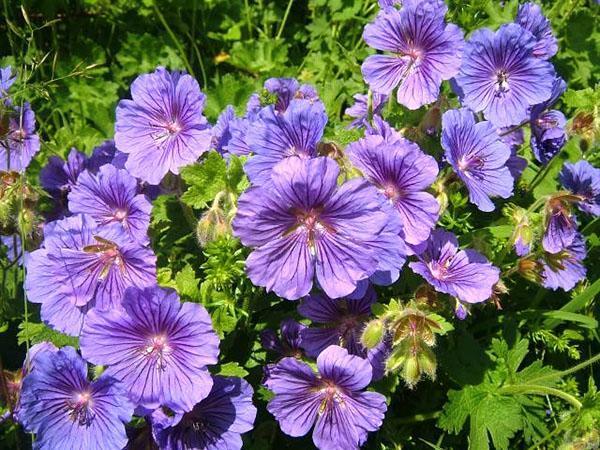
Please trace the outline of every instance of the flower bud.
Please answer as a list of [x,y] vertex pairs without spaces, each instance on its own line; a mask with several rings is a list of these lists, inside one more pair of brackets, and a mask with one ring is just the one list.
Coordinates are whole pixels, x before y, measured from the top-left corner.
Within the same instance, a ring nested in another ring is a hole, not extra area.
[[421,377],[421,371],[419,365],[419,360],[417,356],[412,356],[407,358],[402,371],[402,377],[409,387],[412,388],[417,384]]
[[418,304],[420,303],[426,305],[424,306],[432,307],[436,306],[438,298],[437,292],[428,284],[422,284],[416,289],[415,294],[415,300]]
[[537,283],[541,283],[542,279],[541,275],[543,268],[537,260],[530,258],[521,258],[518,262],[518,271],[521,276],[528,280]]
[[368,349],[371,349],[377,346],[382,341],[385,329],[383,321],[379,319],[374,319],[367,323],[367,324],[363,331],[361,338],[361,342],[364,347]]
[[437,364],[435,353],[429,348],[425,347],[421,349],[421,351],[418,356],[419,368],[421,374],[427,375],[430,379],[435,380],[436,376]]
[[455,316],[460,320],[465,320],[468,314],[468,310],[466,306],[457,299],[456,298],[455,311]]
[[199,245],[204,248],[209,243],[214,241],[230,232],[230,226],[222,210],[212,208],[203,214],[197,225],[196,231],[196,235]]

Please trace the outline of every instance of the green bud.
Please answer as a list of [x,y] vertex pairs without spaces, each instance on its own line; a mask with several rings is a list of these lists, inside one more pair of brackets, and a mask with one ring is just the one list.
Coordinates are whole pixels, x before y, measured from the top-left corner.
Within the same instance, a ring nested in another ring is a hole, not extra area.
[[436,357],[434,353],[430,348],[426,347],[421,347],[418,357],[420,372],[426,375],[433,380],[435,380],[436,374],[437,364]]
[[416,356],[412,356],[407,358],[403,368],[402,375],[403,379],[411,389],[417,384],[421,377],[421,372],[419,364],[419,360]]
[[392,372],[397,370],[401,368],[406,360],[407,359],[406,354],[402,347],[403,346],[394,347],[394,348],[386,361],[386,372]]
[[385,329],[384,323],[379,319],[374,319],[367,324],[363,332],[361,337],[361,341],[362,345],[368,349],[371,349],[375,347],[382,341]]
[[197,225],[196,231],[196,235],[199,245],[203,248],[205,248],[207,244],[214,241],[223,236],[230,233],[230,225],[221,209],[212,209],[212,208],[203,214]]

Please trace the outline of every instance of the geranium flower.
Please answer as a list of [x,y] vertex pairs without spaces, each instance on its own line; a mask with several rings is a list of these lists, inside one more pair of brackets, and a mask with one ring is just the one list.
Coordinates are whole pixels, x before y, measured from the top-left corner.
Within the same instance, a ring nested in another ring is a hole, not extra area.
[[318,375],[305,363],[293,358],[285,358],[270,368],[265,385],[276,394],[267,407],[268,411],[274,415],[284,433],[294,437],[306,435],[314,425],[312,437],[316,447],[321,450],[356,449],[366,442],[369,432],[379,429],[387,408],[384,395],[374,392],[364,391],[371,381],[373,371],[368,361],[357,356],[350,355],[347,350],[337,346],[330,346],[317,357]]
[[469,249],[459,250],[457,238],[451,233],[438,229],[433,231],[426,245],[416,253],[420,261],[410,263],[410,268],[416,273],[420,275],[438,291],[452,295],[464,302],[471,303],[478,303],[487,300],[492,294],[494,285],[498,282],[500,270],[494,266],[483,256],[474,250]]
[[121,310],[91,311],[85,321],[80,340],[81,351],[84,357],[93,364],[107,366],[105,373],[122,382],[126,388],[132,401],[138,406],[151,409],[164,405],[177,412],[191,411],[197,403],[208,396],[212,386],[212,380],[206,366],[217,362],[219,340],[212,326],[211,318],[203,306],[188,302],[181,304],[175,291],[154,286],[142,289],[132,287],[125,292]]
[[[402,241],[398,234],[388,231],[389,215],[383,211],[376,190],[365,181],[358,179],[351,180],[337,188],[338,166],[332,159],[322,157],[313,159],[287,158],[274,168],[269,186],[250,188],[239,198],[237,214],[233,222],[234,234],[240,238],[243,244],[254,249],[246,261],[247,274],[254,284],[265,287],[286,299],[297,299],[308,294],[312,288],[315,276],[323,290],[332,298],[342,297],[354,291],[358,282],[371,276],[380,268],[378,259],[381,246],[393,249],[402,248]],[[405,259],[398,254],[398,261],[387,260],[386,264],[401,267]]]
[[377,16],[375,20],[365,27],[363,37],[367,45],[378,50],[392,53],[392,55],[371,55],[363,62],[362,69],[363,77],[373,91],[388,95],[397,88],[397,101],[410,109],[416,109],[437,99],[442,81],[452,78],[459,70],[464,43],[462,30],[455,25],[445,23],[446,6],[442,1],[432,0],[405,0],[400,10],[389,7],[384,8]]
[[120,101],[117,107],[114,139],[117,149],[129,155],[124,167],[133,175],[151,184],[157,185],[168,172],[178,174],[181,167],[193,163],[205,152],[209,150],[212,137],[208,122],[203,115],[205,96],[201,91],[196,80],[189,75],[181,72],[170,72],[160,66],[154,73],[141,75],[134,80],[131,87],[132,100],[124,99]]
[[99,226],[114,223],[120,224],[125,232],[134,240],[146,245],[149,240],[147,234],[152,206],[147,197],[139,192],[137,179],[129,174],[126,170],[118,169],[109,163],[101,167],[95,175],[86,170],[79,175],[77,182],[72,188],[68,196],[69,210],[73,213],[79,213],[86,214],[94,218]]
[[234,377],[214,376],[211,390],[208,396],[195,405],[191,411],[177,414],[172,417],[167,416],[159,407],[152,415],[152,430],[156,441],[162,450],[198,449],[207,450],[240,450],[243,444],[241,434],[252,429],[256,415],[256,408],[252,403],[253,388],[244,380]]
[[476,112],[483,111],[485,118],[493,123],[498,128],[521,124],[528,119],[530,107],[550,99],[555,74],[552,64],[534,56],[536,40],[532,34],[517,24],[504,24],[495,32],[485,28],[475,31],[467,43],[461,65],[456,81],[461,91],[463,104]]
[[35,368],[24,378],[18,417],[25,429],[36,434],[35,448],[43,450],[81,448],[100,450],[118,450],[124,448],[128,441],[124,425],[131,420],[134,407],[128,399],[126,391],[115,379],[105,374],[90,382],[87,377],[88,368],[85,362],[72,347],[65,347],[57,351],[41,350],[35,357]]

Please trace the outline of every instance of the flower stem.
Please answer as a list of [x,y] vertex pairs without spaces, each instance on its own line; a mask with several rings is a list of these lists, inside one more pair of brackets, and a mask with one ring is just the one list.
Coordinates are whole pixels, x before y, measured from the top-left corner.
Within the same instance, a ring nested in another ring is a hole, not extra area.
[[281,38],[281,36],[285,27],[293,2],[293,0],[289,0],[288,4],[283,17],[280,27],[276,36],[276,40],[277,39]]
[[500,394],[525,394],[548,395],[559,397],[566,401],[579,410],[582,406],[582,403],[576,398],[570,394],[555,388],[534,384],[521,384],[519,385],[510,385],[500,388]]

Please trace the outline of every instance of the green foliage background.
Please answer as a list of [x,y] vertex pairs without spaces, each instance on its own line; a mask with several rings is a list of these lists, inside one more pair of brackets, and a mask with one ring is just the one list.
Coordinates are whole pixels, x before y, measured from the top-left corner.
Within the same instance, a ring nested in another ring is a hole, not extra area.
[[[353,94],[366,92],[359,65],[370,52],[361,39],[362,28],[379,10],[375,0],[205,0],[36,0],[21,2],[3,0],[0,28],[1,66],[11,64],[21,75],[15,95],[32,103],[44,144],[27,172],[34,184],[39,170],[51,155],[65,157],[71,146],[87,152],[113,134],[115,106],[135,77],[160,65],[188,71],[198,79],[208,98],[206,114],[212,122],[228,103],[241,112],[250,93],[261,90],[265,78],[287,76],[315,85],[331,117],[325,138],[342,146],[360,133],[344,130],[349,120],[342,115]],[[466,321],[455,323],[455,330],[439,339],[435,350],[438,360],[437,380],[424,380],[411,391],[395,374],[375,386],[391,400],[383,428],[369,439],[368,449],[586,448],[585,444],[600,442],[600,396],[595,389],[600,380],[590,365],[577,366],[600,352],[597,318],[600,313],[595,297],[600,291],[600,226],[597,219],[582,224],[589,251],[586,263],[589,280],[570,293],[548,291],[518,277],[508,279],[509,294],[503,297],[501,311],[490,305],[476,309]],[[253,286],[243,275],[243,262],[247,253],[234,238],[223,238],[201,249],[195,240],[196,222],[223,188],[237,194],[246,187],[239,160],[226,169],[221,159],[208,156],[203,165],[194,165],[182,173],[188,189],[182,198],[162,196],[155,201],[151,226],[152,245],[159,258],[159,283],[176,288],[184,300],[202,302],[209,310],[222,340],[220,373],[247,376],[255,388],[260,385],[262,366],[271,361],[260,346],[257,333],[266,328],[276,329],[281,319],[294,313],[294,306]],[[570,120],[571,141],[546,171],[527,169],[515,201],[525,207],[557,188],[555,178],[564,161],[585,158],[600,167],[600,152],[597,145],[600,63],[599,6],[592,0],[542,1],[561,47],[553,62],[569,86],[560,106]],[[0,351],[4,368],[18,369],[27,344],[49,339],[66,346],[75,342],[40,325],[37,309],[29,305],[27,322],[23,322],[22,270],[2,260],[0,302]],[[463,192],[450,192],[449,205],[441,224],[461,236],[461,242],[477,248],[500,265],[508,264],[507,249],[511,228],[499,211],[494,216],[469,209]],[[484,26],[495,28],[514,19],[518,1],[449,0],[449,20],[469,32]],[[245,437],[245,449],[310,449],[310,437],[294,440],[283,435],[264,407],[270,394],[260,387],[254,396],[260,408],[255,430]],[[425,110],[409,112],[397,106],[388,115],[396,126],[416,135]],[[27,447],[28,438],[7,422],[0,428],[0,448]],[[392,288],[380,291],[382,298],[409,299],[419,281],[406,275]],[[425,140],[423,146],[436,153],[440,144]]]

